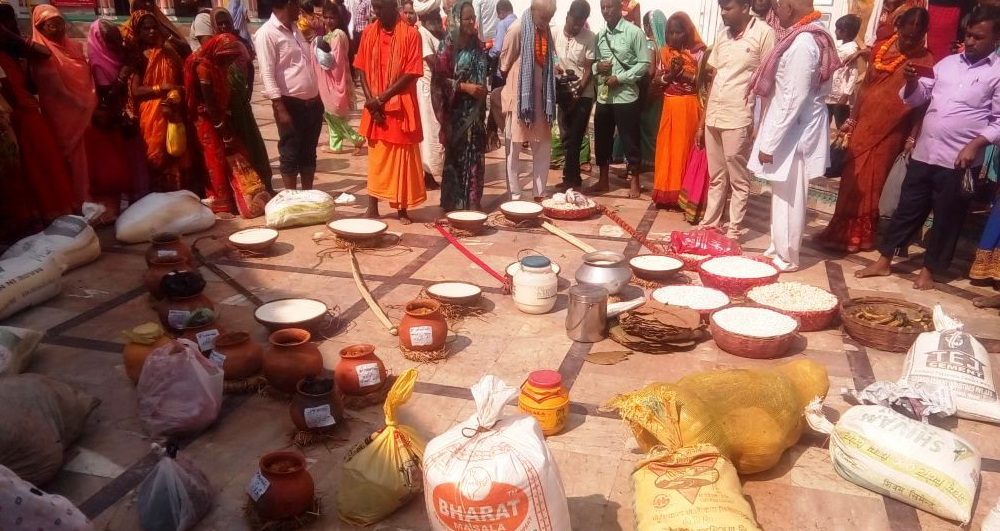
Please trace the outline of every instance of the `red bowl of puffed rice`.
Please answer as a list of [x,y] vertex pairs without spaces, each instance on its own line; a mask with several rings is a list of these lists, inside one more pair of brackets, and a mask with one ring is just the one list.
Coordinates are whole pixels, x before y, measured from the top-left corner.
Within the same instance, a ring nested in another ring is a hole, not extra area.
[[818,287],[794,282],[777,282],[772,284],[751,288],[746,294],[746,299],[750,302],[769,308],[800,320],[800,332],[808,332],[826,329],[833,324],[839,312],[840,302],[838,298],[828,291]]
[[748,256],[723,256],[711,258],[700,264],[698,271],[703,285],[721,290],[731,297],[741,297],[749,290],[755,287],[767,285],[776,282],[780,272],[769,259],[764,257]]

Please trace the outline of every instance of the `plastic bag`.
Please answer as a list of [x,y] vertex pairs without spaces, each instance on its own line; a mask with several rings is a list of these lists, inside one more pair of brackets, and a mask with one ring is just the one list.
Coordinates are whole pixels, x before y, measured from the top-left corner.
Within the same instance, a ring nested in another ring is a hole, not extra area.
[[424,453],[425,442],[411,427],[397,424],[396,410],[410,399],[417,376],[417,370],[409,369],[399,376],[387,396],[384,406],[386,427],[372,434],[348,452],[342,470],[337,496],[337,506],[340,517],[345,521],[357,525],[370,525],[383,519],[421,492],[422,483],[421,465]]
[[19,374],[30,364],[35,350],[43,335],[42,333],[34,330],[10,327],[0,327],[0,377]]
[[688,375],[674,384],[654,383],[640,390],[617,396],[608,402],[608,407],[615,409],[630,427],[641,449],[647,452],[660,444],[670,450],[706,443],[714,446],[733,463],[740,474],[750,474],[765,471],[777,464],[783,452],[798,441],[805,423],[804,416],[807,407],[814,398],[825,398],[830,386],[827,371],[823,366],[809,360],[796,360],[780,367],[707,371]]
[[80,531],[93,531],[92,525],[85,515],[67,499],[58,495],[44,493],[29,482],[19,478],[12,470],[0,465],[0,529],[33,531],[39,530]]
[[242,218],[249,219],[255,218],[264,214],[264,209],[270,197],[259,175],[242,153],[237,153],[227,156],[227,161],[233,176],[232,185],[236,206]]
[[571,530],[567,501],[557,466],[545,443],[540,425],[534,417],[521,414],[503,415],[503,408],[519,391],[494,376],[487,375],[471,388],[477,411],[472,417],[429,442],[425,453],[424,470],[425,505],[434,531],[465,531],[479,529],[502,529],[506,531]]
[[912,385],[908,383],[880,382],[874,382],[860,391],[844,389],[842,393],[846,398],[854,399],[854,404],[879,405],[888,407],[911,418],[924,422],[928,422],[930,416],[935,415],[942,417],[953,416],[957,411],[951,391],[947,386],[923,382],[917,382]]
[[886,217],[891,218],[897,208],[901,192],[902,183],[906,176],[909,158],[906,154],[900,154],[896,159],[892,167],[889,172],[881,193],[879,204],[879,213],[881,217]]
[[670,237],[670,247],[674,254],[691,254],[713,256],[723,256],[740,255],[742,251],[738,243],[728,238],[715,228],[694,229],[688,232],[672,231]]
[[4,319],[22,310],[41,303],[58,295],[61,291],[61,281],[64,268],[52,256],[41,258],[26,256],[4,260],[0,260],[0,319]]
[[134,203],[119,216],[115,223],[116,237],[120,242],[133,243],[147,242],[156,233],[165,232],[185,234],[201,231],[212,227],[215,222],[215,216],[209,208],[202,204],[198,196],[186,190],[163,193],[150,193]]
[[181,122],[167,122],[166,143],[167,153],[174,157],[181,157],[186,151],[187,145],[186,130],[185,125]]
[[959,417],[996,423],[1000,423],[1000,402],[997,395],[990,358],[982,344],[971,335],[964,332],[962,323],[947,316],[937,304],[933,311],[935,331],[920,334],[908,350],[900,382],[904,384],[913,384],[924,382],[948,387],[951,391]]
[[22,374],[0,378],[0,439],[0,465],[6,466],[23,479],[37,485],[42,485],[54,477],[62,466],[64,452],[81,434],[87,418],[100,401],[61,382],[36,374]]
[[332,197],[325,192],[318,190],[282,190],[265,205],[266,226],[270,228],[277,229],[326,223],[333,217],[336,205]]
[[81,216],[59,216],[43,231],[19,240],[0,256],[0,261],[24,256],[42,259],[51,255],[65,268],[72,269],[97,259],[101,253],[100,243],[94,230]]
[[834,467],[839,475],[857,485],[916,507],[947,519],[959,521],[964,525],[970,520],[980,478],[981,458],[979,452],[966,440],[945,430],[909,418],[883,406],[867,405],[853,407],[843,414],[835,426],[823,417],[820,402],[816,400],[810,407],[808,422],[813,429],[830,435],[830,452]]
[[214,422],[221,408],[224,377],[222,369],[201,355],[198,345],[188,340],[180,339],[151,352],[143,366],[137,386],[139,406],[139,416],[149,434],[156,436],[194,435],[205,429]]
[[760,531],[751,507],[743,496],[740,480],[733,465],[714,446],[703,444],[671,451],[657,447],[639,463],[631,476],[634,491],[633,508],[635,531],[657,531],[680,529],[687,531],[708,531],[725,530]]
[[154,444],[154,448],[161,456],[157,465],[146,477],[138,488],[137,504],[141,523],[144,531],[184,531],[192,528],[208,513],[212,506],[214,496],[211,484],[202,472],[189,460],[182,456],[177,456],[177,446],[168,443],[166,448]]

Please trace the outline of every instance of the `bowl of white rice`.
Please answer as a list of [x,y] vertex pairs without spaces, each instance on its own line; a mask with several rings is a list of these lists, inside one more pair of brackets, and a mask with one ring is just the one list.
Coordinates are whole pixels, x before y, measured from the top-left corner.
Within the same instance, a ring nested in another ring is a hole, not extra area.
[[837,315],[840,303],[839,299],[831,293],[821,288],[796,282],[777,282],[769,285],[755,287],[749,290],[746,295],[747,301],[772,309],[800,320],[800,332],[821,330],[830,326]]
[[719,348],[734,355],[747,358],[766,359],[779,357],[785,354],[791,346],[800,328],[798,319],[768,308],[748,305],[738,305],[724,308],[713,313],[710,318],[710,330]]
[[733,297],[743,296],[748,290],[755,287],[774,283],[777,279],[780,272],[771,261],[763,257],[729,256],[713,257],[699,265],[699,275],[704,286],[718,289]]

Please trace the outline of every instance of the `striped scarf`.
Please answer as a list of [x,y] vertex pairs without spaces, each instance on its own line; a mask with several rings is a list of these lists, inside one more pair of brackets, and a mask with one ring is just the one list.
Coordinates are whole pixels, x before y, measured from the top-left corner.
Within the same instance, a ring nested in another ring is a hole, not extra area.
[[747,92],[747,97],[754,95],[765,97],[770,96],[774,88],[776,75],[781,57],[790,47],[798,35],[809,32],[815,40],[820,52],[820,62],[812,80],[812,89],[816,90],[826,81],[830,79],[834,73],[841,65],[832,36],[820,25],[816,23],[809,23],[791,28],[781,39],[752,76]]
[[[529,8],[522,14],[521,49],[521,59],[519,75],[517,117],[523,124],[530,125],[534,120],[534,96],[533,92],[534,70],[534,56],[536,31]],[[550,31],[546,28],[546,37],[548,44],[543,71],[544,78],[542,90],[542,97],[547,123],[552,124],[555,120],[555,81],[553,49],[553,41]]]

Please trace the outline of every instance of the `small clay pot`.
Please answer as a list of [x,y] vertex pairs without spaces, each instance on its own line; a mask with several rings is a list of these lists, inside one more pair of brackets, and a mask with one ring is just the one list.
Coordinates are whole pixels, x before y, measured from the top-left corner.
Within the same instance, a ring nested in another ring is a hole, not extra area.
[[315,496],[315,488],[313,479],[307,470],[304,457],[300,453],[279,451],[266,454],[259,460],[260,474],[268,483],[267,488],[253,504],[259,517],[266,521],[286,519],[300,515],[312,509]]
[[157,257],[153,259],[144,275],[143,279],[147,289],[154,299],[158,300],[163,298],[163,294],[160,286],[162,278],[173,271],[195,271],[190,266],[186,258],[174,254],[173,256]]
[[263,361],[263,372],[268,384],[282,392],[291,395],[296,392],[297,383],[309,376],[320,376],[324,370],[322,357],[317,346],[309,342],[311,337],[308,331],[302,329],[290,328],[277,331],[271,334],[269,338],[271,346],[265,354]]
[[[123,352],[123,363],[127,375],[133,384],[137,384],[146,359],[155,349],[171,343],[172,339],[165,334],[162,328],[154,323],[148,323],[132,330],[135,336],[146,336],[138,340],[131,340],[124,345]],[[149,330],[141,330],[145,327],[149,327]]]
[[180,235],[173,233],[160,233],[154,235],[150,240],[150,244],[145,254],[145,258],[147,265],[152,266],[154,262],[157,258],[168,258],[181,257],[186,261],[190,263],[193,258],[193,254],[191,250],[181,239]]
[[308,377],[297,383],[296,392],[290,404],[290,415],[293,423],[298,430],[313,433],[329,433],[344,423],[344,406],[336,389],[334,380]]
[[334,379],[339,390],[346,395],[359,396],[369,394],[380,389],[386,380],[386,369],[382,360],[374,354],[375,348],[372,344],[357,344],[343,348],[340,352],[340,360],[334,370]]
[[225,380],[242,380],[260,373],[263,363],[263,348],[245,332],[232,332],[220,335],[215,340],[215,349],[208,357],[217,364],[221,360]]
[[186,322],[192,312],[199,309],[208,309],[214,311],[214,304],[209,298],[200,293],[194,296],[178,298],[171,298],[165,299],[156,304],[156,308],[158,315],[163,326],[173,333],[180,334],[184,332],[186,328]]
[[189,340],[198,345],[200,352],[206,355],[214,349],[216,340],[219,336],[226,333],[226,330],[217,323],[217,319],[204,325],[185,328],[178,338]]
[[405,314],[398,327],[398,334],[401,346],[408,350],[417,351],[438,351],[444,347],[448,331],[448,324],[440,309],[440,303],[431,299],[416,299],[406,304],[405,309]]

